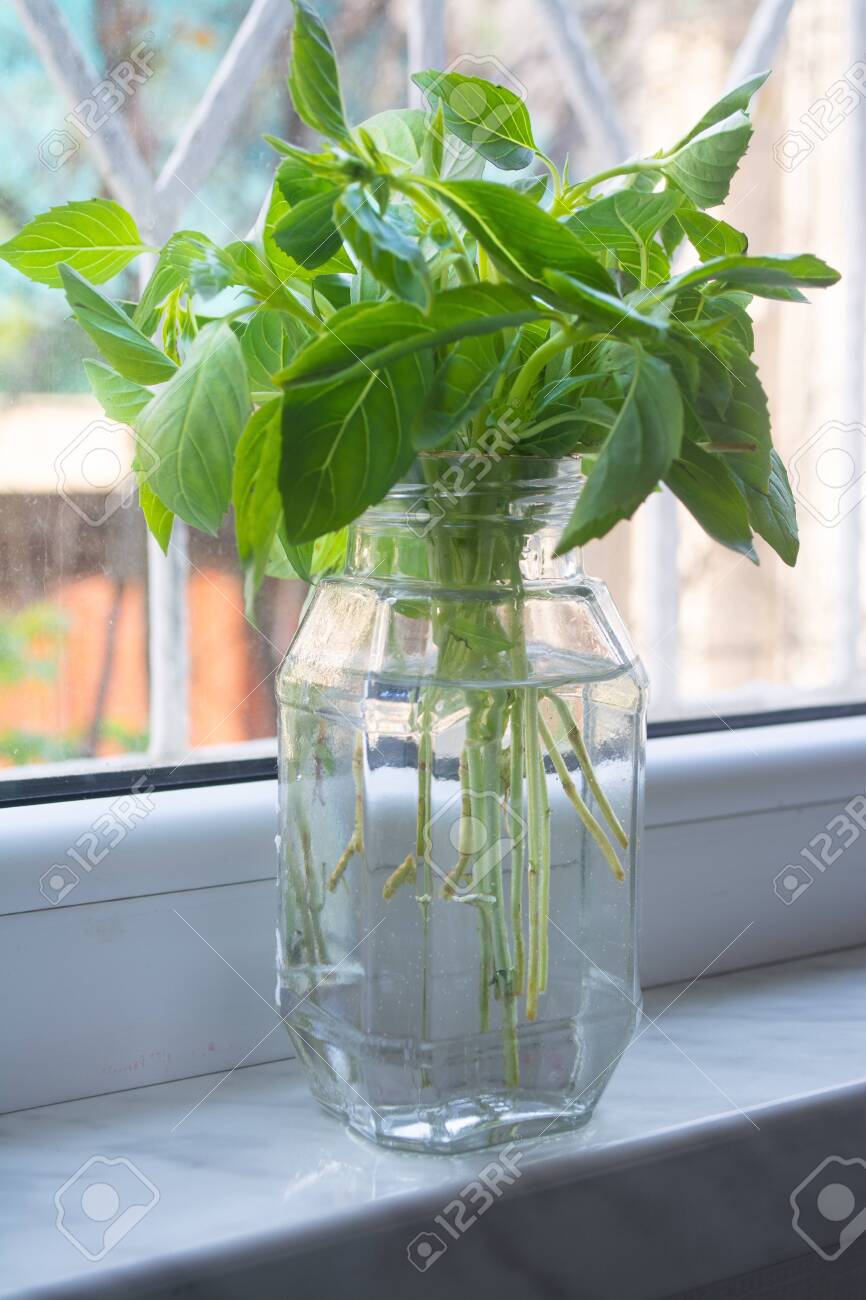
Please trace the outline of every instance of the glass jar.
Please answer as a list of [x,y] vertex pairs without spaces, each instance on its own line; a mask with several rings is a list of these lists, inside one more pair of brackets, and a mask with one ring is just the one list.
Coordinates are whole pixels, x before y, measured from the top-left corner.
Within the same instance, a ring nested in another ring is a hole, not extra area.
[[319,584],[280,671],[279,1007],[317,1099],[362,1134],[389,1146],[451,1153],[576,1127],[588,1119],[635,1026],[640,999],[636,973],[635,871],[642,816],[646,678],[603,582],[585,577],[577,550],[558,558],[555,545],[583,484],[578,461],[466,454],[421,456],[418,482],[403,482],[350,529],[346,571]]

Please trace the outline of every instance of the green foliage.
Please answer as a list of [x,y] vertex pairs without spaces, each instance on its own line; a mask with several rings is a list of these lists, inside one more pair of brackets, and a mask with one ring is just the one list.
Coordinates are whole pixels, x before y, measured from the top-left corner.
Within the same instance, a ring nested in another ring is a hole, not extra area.
[[0,246],[0,257],[31,279],[55,287],[61,287],[60,266],[66,264],[95,284],[109,280],[146,249],[133,219],[116,201],[98,198],[80,202],[71,202],[35,217],[18,235]]
[[530,119],[524,103],[516,94],[504,87],[477,77],[468,77],[455,73],[443,73],[433,70],[414,74],[412,80],[422,91],[433,109],[441,106],[443,127],[491,163],[503,170],[522,170],[530,164],[536,151]]
[[315,12],[298,0],[294,0],[295,24],[292,36],[291,60],[288,86],[295,110],[306,124],[327,137],[342,143],[348,142],[349,134],[335,57],[327,32]]
[[[751,295],[803,301],[802,289],[830,286],[838,274],[812,255],[750,256],[745,234],[706,212],[724,199],[751,134],[748,103],[767,75],[752,78],[719,100],[672,147],[580,180],[569,180],[537,149],[527,108],[510,90],[474,77],[428,71],[415,74],[428,109],[387,110],[354,127],[346,116],[334,51],[317,14],[297,0],[288,83],[298,116],[324,138],[317,152],[268,136],[279,157],[260,234],[219,247],[197,231],[180,230],[164,244],[138,305],[115,303],[95,288],[144,250],[131,217],[106,199],[72,204],[37,217],[0,249],[0,255],[32,279],[63,287],[73,313],[103,357],[87,363],[88,379],[108,414],[137,431],[140,501],[151,531],[167,547],[174,515],[213,533],[232,499],[249,608],[265,574],[314,578],[343,562],[347,523],[386,494],[422,450],[472,450],[504,415],[515,429],[511,454],[583,455],[589,475],[559,549],[602,536],[664,481],[715,540],[753,559],[755,533],[791,564],[797,556],[796,521],[789,483],[772,443],[767,403],[752,356]],[[201,316],[201,303],[219,293],[231,298],[219,318]],[[671,258],[686,243],[697,263],[672,276]],[[549,176],[508,175],[541,163]]]
[[191,525],[215,536],[229,504],[236,445],[247,418],[250,404],[246,369],[239,342],[227,324],[216,321],[206,326],[195,338],[181,367],[153,398],[136,421],[137,440],[154,464],[147,474],[149,487],[167,508]]

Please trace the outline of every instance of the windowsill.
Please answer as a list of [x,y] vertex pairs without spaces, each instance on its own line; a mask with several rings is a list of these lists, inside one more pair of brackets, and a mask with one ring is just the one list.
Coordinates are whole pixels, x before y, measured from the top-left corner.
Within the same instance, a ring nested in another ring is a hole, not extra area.
[[[419,1231],[444,1232],[432,1219],[495,1157],[495,1151],[452,1158],[385,1152],[352,1135],[311,1102],[297,1062],[281,1062],[176,1082],[11,1114],[0,1121],[9,1203],[4,1211],[3,1296],[167,1295],[175,1285],[187,1295],[328,1296],[474,1295],[478,1300],[561,1294],[647,1300],[769,1268],[764,1296],[789,1295],[793,1280],[833,1277],[837,1286],[856,1267],[851,1295],[863,1293],[866,1235],[836,1265],[823,1262],[792,1229],[789,1195],[825,1157],[866,1155],[866,1019],[866,947],[651,990],[644,1019],[590,1125],[580,1132],[526,1145],[518,1179],[442,1258],[420,1284],[404,1249]],[[55,1227],[54,1193],[93,1155],[130,1159],[159,1191],[159,1200],[100,1263],[86,1260]],[[781,1268],[778,1291],[768,1284]]]

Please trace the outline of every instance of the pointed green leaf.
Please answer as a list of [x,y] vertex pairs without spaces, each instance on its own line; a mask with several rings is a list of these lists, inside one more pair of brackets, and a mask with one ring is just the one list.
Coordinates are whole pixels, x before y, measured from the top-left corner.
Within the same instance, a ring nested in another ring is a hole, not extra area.
[[606,293],[615,294],[616,288],[609,274],[587,251],[574,233],[526,196],[503,184],[480,181],[438,181],[424,179],[423,184],[441,197],[497,263],[509,272],[530,280],[543,281],[545,269],[554,268]]
[[405,237],[393,223],[380,215],[361,186],[353,185],[346,189],[334,207],[334,219],[344,239],[357,260],[397,297],[425,309],[429,306],[432,294],[432,285],[427,264],[417,242]]
[[415,454],[412,431],[416,413],[430,383],[430,355],[417,353],[380,368],[366,369],[351,380],[342,376],[297,388],[287,387],[283,410],[283,443],[280,479],[286,540],[295,543],[306,542],[351,522],[366,508],[382,498],[412,462]]
[[238,553],[245,572],[245,604],[250,611],[265,574],[282,512],[279,484],[279,472],[281,449],[281,398],[276,398],[262,405],[249,419],[238,441],[232,480],[232,496]]
[[665,478],[667,484],[712,539],[758,563],[754,548],[746,502],[734,476],[721,459],[703,450],[695,444],[687,440],[683,444],[680,456],[672,463]]
[[428,314],[410,304],[395,302],[360,303],[340,310],[330,317],[327,330],[305,347],[285,370],[275,376],[275,381],[287,387],[315,383],[327,377],[335,380],[368,376],[371,368],[387,364],[411,353],[436,347],[468,336],[490,334],[537,319],[545,314],[527,294],[509,285],[484,282],[436,294]]
[[766,81],[770,74],[769,71],[763,71],[752,76],[734,88],[709,108],[695,125],[676,145],[674,149],[679,149],[704,130],[738,112],[746,112],[754,95]]
[[677,151],[658,160],[658,170],[701,209],[713,207],[723,202],[728,193],[731,181],[748,146],[752,131],[750,119],[739,110],[723,120],[717,121],[691,137]]
[[702,260],[733,255],[745,254],[748,242],[746,236],[729,224],[696,209],[682,208],[675,213],[675,220]]
[[444,124],[447,130],[493,164],[503,170],[521,170],[530,164],[536,151],[529,114],[522,99],[507,88],[478,77],[429,70],[413,74],[412,81],[420,88],[433,112],[441,106]]
[[752,444],[753,449],[727,453],[724,458],[736,476],[762,492],[767,492],[770,474],[772,445],[768,403],[755,363],[741,346],[725,340],[725,347],[719,349],[719,358],[731,374],[731,399],[723,420],[719,420],[713,412],[701,411],[701,421],[710,439],[722,445],[733,437]]
[[158,543],[163,552],[167,554],[173,526],[174,514],[163,504],[150,487],[149,482],[145,479],[138,484],[139,504],[145,519],[148,528]]
[[154,395],[150,389],[126,379],[102,363],[91,359],[85,359],[83,363],[87,377],[93,392],[109,419],[131,426],[137,416]]
[[306,271],[320,268],[340,251],[343,240],[334,220],[334,204],[340,193],[339,188],[334,186],[301,201],[291,208],[274,227],[272,233],[274,241],[279,249]]
[[188,283],[190,262],[197,257],[202,243],[207,237],[195,230],[182,230],[174,233],[164,245],[133,314],[134,322],[149,338],[157,328],[161,309],[170,295]]
[[775,449],[770,454],[771,464],[768,490],[766,494],[755,489],[747,481],[741,480],[742,490],[745,496],[751,525],[755,532],[764,539],[787,565],[795,566],[799,549],[799,539],[795,504],[785,466]]
[[296,353],[309,339],[309,333],[301,323],[285,313],[267,308],[262,308],[254,312],[239,333],[241,348],[247,368],[251,386],[255,392],[278,391],[279,386],[275,384],[273,376],[289,364]]
[[604,330],[657,342],[666,337],[668,330],[667,320],[642,314],[619,297],[592,288],[569,276],[556,271],[548,271],[543,278],[553,291],[559,305],[578,314],[583,319]]
[[13,238],[0,246],[0,257],[32,280],[55,287],[62,286],[60,268],[63,263],[95,283],[101,283],[112,278],[134,258],[147,249],[130,214],[113,200],[97,198],[84,201],[71,202],[36,216]]
[[515,450],[520,454],[560,457],[601,446],[617,418],[617,410],[607,402],[595,396],[580,396],[586,388],[595,386],[597,376],[588,375],[567,378],[550,385],[542,400],[534,408]]
[[141,413],[136,430],[158,463],[148,476],[152,489],[175,514],[197,528],[215,535],[229,504],[235,448],[250,409],[246,370],[240,346],[229,325],[216,321],[202,329],[196,337],[181,368]]
[[327,31],[315,12],[299,0],[294,0],[295,21],[292,34],[290,67],[288,81],[289,89],[295,111],[306,124],[326,137],[346,145],[352,143],[346,119],[336,60]]
[[673,460],[680,452],[683,416],[679,388],[669,367],[661,360],[648,354],[638,342],[631,345],[617,345],[610,352],[617,362],[616,378],[626,385],[622,403],[610,432],[599,453],[557,547],[558,554],[605,534],[619,521],[630,517],[668,471]]
[[366,119],[358,128],[366,131],[382,154],[412,167],[420,160],[424,147],[427,129],[424,113],[419,109],[386,110]]
[[289,215],[292,209],[276,183],[273,188],[263,233],[263,246],[266,259],[274,274],[283,282],[297,278],[308,282],[312,277],[332,273],[352,273],[355,268],[343,249],[339,250],[335,257],[311,270],[303,268],[277,245],[273,233]]
[[659,290],[659,296],[664,298],[675,296],[683,290],[711,280],[759,295],[765,295],[768,290],[791,288],[795,286],[814,287],[829,287],[840,279],[840,273],[812,254],[757,256],[736,255],[713,258],[677,276]]
[[77,321],[88,334],[111,365],[124,377],[145,385],[163,383],[176,373],[176,364],[149,340],[122,309],[104,296],[69,266],[61,265],[60,274],[67,299]]
[[420,449],[427,450],[443,446],[454,434],[462,430],[490,397],[518,342],[516,337],[504,348],[495,335],[463,338],[449,349],[435,374],[427,399],[416,420],[415,445]]
[[593,255],[600,258],[609,257],[618,266],[633,276],[641,285],[650,286],[660,283],[670,272],[663,247],[653,238],[682,201],[676,191],[644,194],[633,189],[623,189],[591,203],[572,214],[565,223]]

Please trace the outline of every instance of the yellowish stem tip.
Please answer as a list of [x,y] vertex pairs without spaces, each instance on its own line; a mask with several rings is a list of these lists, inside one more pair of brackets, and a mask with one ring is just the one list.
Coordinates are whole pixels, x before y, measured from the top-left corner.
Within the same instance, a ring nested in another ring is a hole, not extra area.
[[411,853],[391,874],[386,881],[383,888],[383,898],[388,901],[403,884],[407,883],[415,877],[416,871],[415,858]]
[[358,841],[357,835],[353,835],[336,865],[328,880],[328,892],[334,892],[348,865],[355,854],[361,852],[361,846]]

